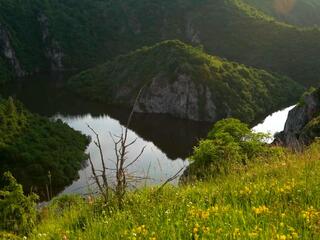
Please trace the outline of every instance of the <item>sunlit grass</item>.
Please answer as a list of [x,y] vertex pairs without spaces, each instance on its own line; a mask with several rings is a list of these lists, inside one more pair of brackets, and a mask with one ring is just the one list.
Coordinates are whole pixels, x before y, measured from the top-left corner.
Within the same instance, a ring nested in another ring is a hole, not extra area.
[[42,221],[38,227],[28,239],[84,239],[92,240],[99,239],[230,239],[320,239],[320,143],[314,145],[303,154],[286,153],[279,159],[258,162],[227,176],[221,177],[207,181],[179,187],[167,187],[158,193],[156,188],[150,188],[131,193],[127,196],[123,210],[103,207],[99,200],[92,201],[82,200],[76,197],[72,200],[56,203],[42,213]]

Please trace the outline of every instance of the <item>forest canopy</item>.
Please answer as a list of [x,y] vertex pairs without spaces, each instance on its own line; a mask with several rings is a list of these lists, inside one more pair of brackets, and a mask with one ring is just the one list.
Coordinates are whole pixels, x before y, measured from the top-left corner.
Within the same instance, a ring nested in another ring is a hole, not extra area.
[[19,102],[9,98],[8,100],[0,99],[0,175],[9,170],[24,187],[27,191],[34,190],[42,191],[49,182],[48,174],[50,172],[52,183],[52,187],[54,191],[60,190],[65,186],[73,181],[77,176],[77,171],[81,168],[81,164],[86,158],[85,149],[89,142],[89,138],[74,130],[60,120],[52,120],[31,113]]

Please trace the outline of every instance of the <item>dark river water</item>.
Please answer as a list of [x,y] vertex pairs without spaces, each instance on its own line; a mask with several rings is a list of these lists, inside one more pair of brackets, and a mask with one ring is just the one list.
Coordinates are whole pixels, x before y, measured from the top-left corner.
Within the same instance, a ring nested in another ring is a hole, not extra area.
[[[87,126],[88,124],[100,135],[103,152],[109,168],[113,168],[115,159],[114,148],[114,144],[109,133],[117,135],[121,134],[123,127],[126,123],[130,110],[96,103],[85,101],[65,90],[64,88],[65,76],[57,75],[50,76],[44,75],[22,80],[21,80],[2,89],[2,95],[7,96],[11,95],[23,102],[27,108],[33,112],[55,119],[61,119],[71,127],[93,137],[95,137]],[[201,123],[178,119],[163,115],[147,114],[135,114],[132,122],[130,126],[128,143],[137,137],[136,143],[129,150],[129,161],[137,156],[144,146],[145,150],[140,159],[133,165],[129,168],[129,174],[132,178],[139,177],[143,178],[143,180],[131,182],[132,187],[139,187],[147,185],[159,184],[175,174],[179,170],[188,165],[187,157],[191,154],[193,147],[201,137],[205,137],[212,124],[205,123]],[[66,187],[62,194],[67,193],[88,193],[95,190],[91,177],[92,173],[90,168],[87,163],[79,172],[79,178],[70,185]],[[265,121],[254,128],[257,131],[274,133],[282,130],[288,113],[292,107],[280,111],[266,118]],[[86,150],[90,154],[96,169],[101,168],[100,159],[98,150],[92,142]],[[114,174],[111,170],[109,173],[111,183],[112,182]]]

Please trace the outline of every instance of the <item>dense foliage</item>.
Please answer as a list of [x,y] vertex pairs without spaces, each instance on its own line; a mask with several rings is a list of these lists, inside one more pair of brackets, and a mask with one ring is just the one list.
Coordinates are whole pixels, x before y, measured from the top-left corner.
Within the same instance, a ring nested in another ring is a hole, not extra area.
[[[87,98],[109,103],[118,103],[128,105],[132,104],[133,100],[141,87],[150,84],[153,78],[161,76],[163,82],[169,86],[175,82],[180,75],[190,76],[197,86],[203,85],[208,87],[212,94],[213,101],[216,105],[220,117],[232,116],[251,123],[260,119],[260,118],[273,111],[294,102],[301,93],[301,89],[295,82],[288,78],[275,74],[271,74],[265,71],[252,68],[216,57],[205,54],[200,48],[195,48],[178,41],[166,41],[150,47],[145,47],[127,55],[121,56],[112,61],[106,63],[90,70],[85,71],[77,75],[70,80],[69,88],[74,91]],[[199,109],[205,105],[205,97],[199,101],[201,105]],[[120,95],[120,89],[128,89],[126,93]],[[144,89],[148,92],[148,86]]]
[[13,78],[14,74],[11,69],[11,68],[6,60],[0,56],[0,86],[4,84],[6,82]]
[[[317,83],[319,74],[320,31],[316,29],[303,29],[280,23],[240,0],[124,0],[120,1],[110,0],[68,0],[64,1],[52,0],[43,1],[39,0],[26,1],[16,0],[2,0],[0,4],[0,21],[6,30],[10,33],[11,43],[21,64],[26,71],[47,70],[50,66],[48,56],[52,49],[62,49],[65,68],[85,68],[112,59],[120,54],[168,39],[179,39],[186,42],[196,44],[202,44],[206,52],[253,66],[263,68],[287,75],[305,85],[311,85]],[[47,26],[39,23],[39,16],[47,16]],[[8,68],[0,63],[1,72]],[[47,36],[45,41],[42,36]]]
[[133,239],[170,240],[183,239],[187,240],[202,239],[230,239],[247,240],[256,239],[260,240],[315,239],[320,239],[319,224],[320,216],[319,187],[320,183],[320,142],[313,144],[305,153],[298,154],[286,153],[279,158],[263,159],[257,163],[250,163],[244,168],[240,168],[226,176],[181,187],[168,187],[159,192],[156,187],[144,190],[133,192],[127,196],[123,210],[111,207],[106,209],[97,198],[87,201],[80,198],[70,197],[68,202],[66,197],[55,201],[47,213],[43,215],[42,222],[28,239],[35,240],[68,239],[88,239],[92,240],[111,239]]
[[5,185],[3,189],[0,189],[0,235],[1,239],[11,239],[3,235],[2,237],[1,231],[5,231],[17,233],[22,234],[26,234],[32,230],[36,223],[36,205],[35,201],[38,200],[38,196],[32,193],[28,196],[24,195],[22,185],[18,184],[15,178],[11,174],[10,172],[6,172],[3,177],[4,177],[3,181]]
[[207,139],[201,140],[198,145],[194,149],[193,155],[190,157],[191,163],[188,170],[188,177],[199,177],[201,178],[209,176],[215,176],[223,174],[228,174],[232,168],[236,168],[240,165],[248,166],[248,162],[255,160],[259,157],[267,157],[278,153],[278,149],[269,147],[265,142],[268,137],[268,135],[253,132],[247,125],[236,119],[229,118],[231,119],[225,119],[217,122],[209,133]]
[[320,13],[319,15],[320,7],[320,2],[317,0],[276,0],[278,1],[270,0],[243,0],[246,2],[254,6],[279,20],[290,24],[308,27],[320,26]]
[[303,139],[305,139],[305,144],[309,144],[313,142],[315,138],[320,138],[320,113],[318,113],[318,116],[312,119],[304,128],[301,133],[300,137]]
[[48,173],[51,173],[52,186],[53,191],[57,191],[74,180],[80,167],[82,162],[87,158],[84,152],[88,143],[88,138],[73,130],[66,124],[59,120],[55,121],[30,113],[19,103],[10,98],[7,100],[0,100],[0,173],[10,170],[24,187],[28,192],[32,188],[39,191],[44,190],[46,186],[49,185]]

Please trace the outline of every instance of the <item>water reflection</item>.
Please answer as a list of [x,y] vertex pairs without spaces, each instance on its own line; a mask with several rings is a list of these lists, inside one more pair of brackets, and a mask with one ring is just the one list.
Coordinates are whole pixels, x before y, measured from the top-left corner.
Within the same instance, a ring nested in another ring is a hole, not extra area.
[[[109,159],[108,163],[111,167],[115,158],[113,150],[114,146],[112,140],[109,136],[109,132],[116,134],[121,134],[121,126],[126,124],[129,113],[128,109],[121,108],[85,101],[64,90],[64,77],[57,77],[52,76],[40,76],[30,79],[24,79],[18,82],[14,83],[2,90],[2,95],[15,97],[21,101],[33,112],[46,116],[61,119],[75,129],[80,131],[87,135],[92,135],[87,125],[88,124],[100,134],[105,156]],[[205,136],[211,124],[199,123],[178,119],[163,115],[145,114],[135,114],[131,124],[129,133],[130,139],[138,138],[137,142],[130,150],[129,154],[131,158],[135,157],[144,145],[146,149],[140,160],[129,171],[140,176],[148,176],[149,180],[138,183],[137,185],[158,183],[172,176],[183,166],[187,165],[186,158],[191,154],[192,148],[197,142],[201,138]],[[86,186],[90,186],[91,182],[90,177],[92,172],[88,166],[79,172],[80,178],[67,188],[64,192],[87,192],[88,190]],[[97,168],[101,167],[97,149],[91,143],[88,149]]]
[[[75,117],[79,118],[86,117],[88,113],[94,118],[99,118],[107,115],[112,118],[117,120],[123,125],[126,123],[129,113],[128,109],[109,106],[92,102],[86,101],[72,94],[64,89],[65,77],[48,75],[34,77],[31,79],[25,79],[10,85],[1,91],[4,96],[14,96],[25,104],[30,111],[49,117],[59,114],[66,117]],[[212,124],[204,123],[198,123],[190,121],[173,118],[165,115],[151,114],[135,114],[130,128],[147,141],[151,141],[167,155],[170,159],[185,158],[189,156],[193,147],[199,139],[205,136]]]
[[[14,96],[25,104],[27,108],[36,113],[46,116],[60,119],[67,123],[73,128],[82,132],[87,135],[93,135],[87,126],[87,123],[100,134],[105,157],[108,161],[108,166],[113,167],[115,158],[113,143],[109,133],[120,135],[122,126],[126,123],[130,110],[86,101],[79,98],[64,89],[65,76],[45,75],[22,80],[12,84],[1,91],[4,96]],[[133,139],[137,138],[136,144],[130,149],[129,156],[132,160],[138,154],[143,146],[147,147],[140,160],[130,168],[130,172],[136,176],[148,177],[148,179],[135,184],[136,187],[146,184],[155,184],[161,182],[175,174],[180,168],[189,164],[185,159],[190,155],[193,147],[199,139],[205,137],[211,125],[207,123],[199,123],[185,120],[177,119],[165,115],[147,114],[135,114],[132,122],[130,126],[129,137],[129,141]],[[288,113],[288,112],[292,107],[276,113],[268,117],[263,123],[256,126],[253,130],[274,133],[282,130]],[[79,171],[79,179],[75,181],[72,185],[66,188],[63,193],[77,192],[85,193],[92,189],[91,171],[88,166]],[[97,149],[92,142],[88,148],[88,153],[90,153],[96,168],[101,168],[99,154]]]
[[[286,122],[289,111],[293,109],[296,106],[290,106],[290,107],[283,109],[272,114],[267,117],[264,121],[253,128],[253,130],[257,132],[261,132],[269,134],[272,136],[274,136],[274,134],[283,130]],[[269,142],[273,142],[273,138],[271,138]]]
[[[130,168],[128,172],[130,177],[141,177],[146,179],[140,181],[133,181],[132,184],[136,187],[143,185],[150,185],[159,183],[164,181],[168,178],[172,176],[188,163],[180,158],[176,159],[171,159],[153,143],[145,140],[133,131],[130,130],[128,136],[128,142],[130,142],[136,138],[137,138],[136,143],[130,147],[128,154],[128,163],[134,159],[140,152],[144,146],[145,150],[140,159],[134,164]],[[99,133],[105,159],[107,159],[107,164],[108,168],[114,168],[116,157],[114,151],[114,144],[109,134],[110,133],[120,136],[122,128],[119,121],[112,118],[106,115],[98,117],[94,117],[90,114],[87,115],[79,117],[67,117],[60,115],[56,115],[55,118],[61,119],[69,124],[73,128],[82,132],[87,135],[94,137],[91,131],[87,126],[88,123],[95,131]],[[79,172],[80,179],[74,182],[72,185],[65,189],[64,193],[77,192],[82,192],[88,190],[87,186],[91,186],[92,181],[90,180],[91,172],[91,168],[88,166]],[[95,145],[91,143],[88,148],[88,153],[90,153],[96,168],[100,169],[102,168],[100,160],[99,151]],[[109,176],[114,175],[111,170]],[[110,181],[114,180],[110,177]]]

